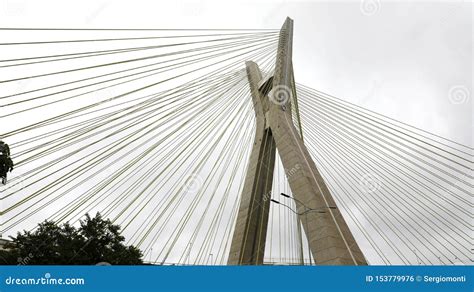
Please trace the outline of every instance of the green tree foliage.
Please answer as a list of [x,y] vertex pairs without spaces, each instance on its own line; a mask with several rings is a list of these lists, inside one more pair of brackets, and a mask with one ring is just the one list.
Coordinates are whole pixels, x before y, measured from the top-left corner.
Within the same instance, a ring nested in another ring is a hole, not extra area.
[[46,221],[40,224],[33,232],[25,231],[18,233],[16,237],[11,237],[12,241],[5,246],[5,250],[0,250],[0,264],[7,264],[14,265],[19,264],[42,265],[93,265],[104,262],[114,265],[134,265],[143,264],[141,251],[137,247],[124,245],[124,237],[119,234],[120,226],[112,224],[110,220],[104,220],[99,213],[92,219],[87,213],[85,220],[80,222],[80,226],[77,228],[66,223],[61,225],[58,225],[50,221]]

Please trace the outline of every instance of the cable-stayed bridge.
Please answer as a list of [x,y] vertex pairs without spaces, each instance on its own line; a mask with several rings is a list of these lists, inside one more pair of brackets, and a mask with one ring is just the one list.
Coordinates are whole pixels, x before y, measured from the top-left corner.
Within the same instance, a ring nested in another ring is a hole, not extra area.
[[128,243],[138,247],[145,253],[145,260],[157,264],[411,264],[470,264],[472,257],[472,148],[360,107],[297,82],[298,72],[294,74],[291,59],[292,41],[292,21],[288,19],[282,29],[269,30],[201,29],[66,29],[2,28],[0,71],[0,139],[10,144],[15,167],[1,193],[1,233],[13,236],[17,231],[33,229],[42,220],[77,223],[84,215],[98,212],[120,225]]

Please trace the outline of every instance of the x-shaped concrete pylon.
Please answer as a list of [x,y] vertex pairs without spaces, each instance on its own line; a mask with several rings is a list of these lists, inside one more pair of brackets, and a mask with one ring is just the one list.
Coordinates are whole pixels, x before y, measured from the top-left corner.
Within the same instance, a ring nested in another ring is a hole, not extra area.
[[312,256],[318,265],[367,265],[366,261],[354,238],[307,149],[292,119],[291,103],[295,90],[292,65],[292,47],[293,21],[288,17],[281,30],[274,74],[263,79],[257,64],[247,61],[246,67],[256,119],[256,130],[254,143],[248,166],[228,260],[228,265],[258,265],[263,263],[274,169],[276,148],[282,161],[289,184],[297,206],[297,213],[305,231]]

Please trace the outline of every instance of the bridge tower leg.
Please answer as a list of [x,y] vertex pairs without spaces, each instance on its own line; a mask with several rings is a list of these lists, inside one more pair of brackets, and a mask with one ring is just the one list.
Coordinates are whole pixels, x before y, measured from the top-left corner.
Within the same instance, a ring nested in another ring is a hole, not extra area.
[[265,121],[264,112],[265,110],[264,105],[268,106],[264,100],[264,96],[259,89],[258,85],[262,78],[261,72],[256,64],[252,62],[247,62],[246,66],[254,108],[256,120],[256,130],[253,148],[251,154],[243,189],[237,220],[237,224],[234,233],[229,257],[228,264],[233,265],[259,265],[263,264],[263,259],[268,221],[269,206],[272,187],[273,174],[275,159],[275,151],[276,145],[272,135],[271,131]]
[[[273,77],[263,80],[257,65],[251,61],[246,63],[247,71],[256,118],[256,135],[248,167],[232,242],[228,261],[228,265],[257,265],[263,263],[271,191],[276,147],[282,161],[294,198],[303,204],[297,204],[300,219],[309,242],[309,247],[317,265],[367,265],[364,257],[307,149],[298,131],[293,123],[291,107],[292,95],[296,92],[293,80],[292,55],[293,21],[287,18],[280,32],[276,64]],[[311,210],[320,210],[312,213]]]

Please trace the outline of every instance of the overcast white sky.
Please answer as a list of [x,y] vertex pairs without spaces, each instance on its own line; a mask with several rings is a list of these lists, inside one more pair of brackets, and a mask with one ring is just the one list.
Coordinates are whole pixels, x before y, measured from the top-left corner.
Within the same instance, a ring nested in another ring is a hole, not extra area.
[[[4,27],[93,27],[158,28],[279,28],[287,15],[295,19],[294,62],[297,81],[418,127],[468,145],[472,144],[472,1],[254,1],[196,1],[188,0],[166,1],[46,1],[2,0],[0,4],[0,25]],[[450,91],[453,87],[465,97],[461,103],[450,102]]]

